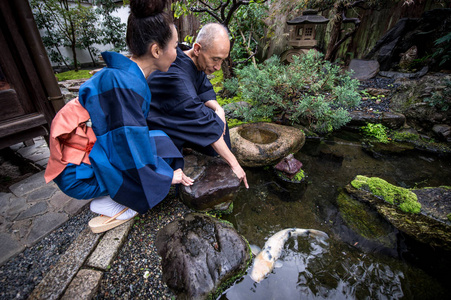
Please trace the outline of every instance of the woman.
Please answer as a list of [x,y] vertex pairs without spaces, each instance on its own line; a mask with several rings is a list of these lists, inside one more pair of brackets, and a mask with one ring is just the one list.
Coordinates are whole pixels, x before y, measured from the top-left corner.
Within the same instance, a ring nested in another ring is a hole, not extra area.
[[91,211],[104,215],[93,219],[89,223],[93,232],[102,232],[124,223],[138,213],[144,213],[165,198],[172,184],[192,185],[194,181],[182,172],[183,159],[180,153],[163,131],[149,131],[146,122],[151,96],[146,79],[155,70],[166,71],[176,57],[177,35],[175,27],[167,14],[163,13],[166,4],[166,0],[130,0],[131,13],[128,20],[126,41],[132,55],[130,59],[117,53],[111,52],[101,53],[107,66],[81,86],[78,99],[73,100],[60,110],[52,123],[50,145],[50,157],[45,176],[47,182],[53,180],[63,192],[74,198],[81,199],[95,198],[90,205]]

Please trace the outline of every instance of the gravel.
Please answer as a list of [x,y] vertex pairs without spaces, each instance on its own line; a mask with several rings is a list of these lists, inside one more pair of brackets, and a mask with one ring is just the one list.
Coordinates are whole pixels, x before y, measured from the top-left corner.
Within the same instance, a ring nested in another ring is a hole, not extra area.
[[[145,214],[140,216],[131,230],[126,241],[108,270],[104,274],[97,294],[93,299],[172,299],[176,296],[162,283],[161,259],[156,252],[155,241],[156,235],[160,228],[174,220],[180,218],[191,211],[185,205],[179,201],[173,188],[164,201]],[[90,219],[96,216],[87,206],[77,215],[71,218],[63,225],[36,244],[10,260],[0,267],[0,299],[26,299],[60,257],[77,237],[82,230],[86,227]]]
[[0,299],[26,299],[33,290],[36,285],[41,281],[51,267],[56,264],[60,257],[77,237],[82,230],[86,227],[90,219],[96,216],[86,207],[82,212],[68,220],[67,222],[44,238],[39,242],[8,261],[0,267]]
[[[387,93],[389,94],[384,94],[385,97],[376,97],[378,101],[367,96],[367,99],[363,99],[358,107],[352,109],[352,110],[363,111],[370,113],[385,112],[389,112],[391,108],[389,108],[391,97],[391,93]],[[396,89],[397,85],[393,79],[387,78],[376,77],[365,81],[361,81],[359,89],[362,90],[369,88],[383,89],[390,90],[390,91]]]
[[99,291],[95,299],[173,299],[175,296],[162,281],[161,259],[157,253],[155,242],[156,235],[159,229],[163,227],[172,221],[180,218],[190,211],[184,204],[180,202],[172,191],[168,197],[161,203],[140,218],[135,224],[130,232],[126,242],[121,249],[108,272],[104,274]]

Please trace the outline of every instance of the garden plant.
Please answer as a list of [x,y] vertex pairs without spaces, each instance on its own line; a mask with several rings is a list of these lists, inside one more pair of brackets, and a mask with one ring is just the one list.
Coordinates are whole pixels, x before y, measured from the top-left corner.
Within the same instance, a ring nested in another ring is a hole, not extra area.
[[359,81],[351,78],[348,72],[343,73],[340,67],[323,59],[323,55],[315,51],[311,51],[302,57],[295,57],[293,63],[287,65],[280,62],[279,58],[274,56],[258,66],[250,65],[236,71],[237,79],[225,81],[224,86],[230,90],[239,92],[243,100],[250,103],[251,107],[240,107],[239,112],[246,122],[251,122],[262,120],[273,121],[292,124],[301,124],[318,133],[328,133],[341,127],[351,120],[348,110],[359,105],[361,98],[358,89]]

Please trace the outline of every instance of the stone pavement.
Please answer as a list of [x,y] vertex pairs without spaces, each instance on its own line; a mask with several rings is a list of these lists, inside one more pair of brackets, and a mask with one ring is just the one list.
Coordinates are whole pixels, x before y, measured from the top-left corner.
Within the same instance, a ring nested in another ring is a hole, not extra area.
[[[54,183],[45,184],[44,170],[10,187],[10,193],[0,193],[0,265],[20,253],[25,249],[35,244],[51,232],[59,227],[71,217],[79,213],[91,200],[76,200],[62,193]],[[103,272],[106,271],[126,238],[133,222],[128,222],[103,234],[93,234],[87,226],[61,257],[57,264],[51,268],[28,298],[31,299],[90,299],[95,293],[99,285]],[[22,143],[10,147],[24,157],[45,168],[49,157],[49,150],[44,138],[34,138],[34,145],[26,146]]]

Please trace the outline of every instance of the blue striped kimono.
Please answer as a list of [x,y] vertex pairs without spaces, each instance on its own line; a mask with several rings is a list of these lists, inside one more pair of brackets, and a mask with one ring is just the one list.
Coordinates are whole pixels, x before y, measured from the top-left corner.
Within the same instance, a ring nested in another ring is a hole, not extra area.
[[[149,131],[146,121],[151,99],[151,93],[143,73],[137,64],[124,56],[113,52],[104,52],[102,55],[107,66],[82,85],[79,92],[79,102],[88,111],[91,118],[92,127],[97,139],[89,155],[91,165],[86,164],[76,165],[71,164],[54,180],[66,194],[79,199],[91,198],[109,194],[113,200],[140,213],[144,213],[164,199],[169,191],[173,175],[173,170],[183,166],[183,157],[166,134],[162,130]],[[91,185],[91,190],[85,189]]]

